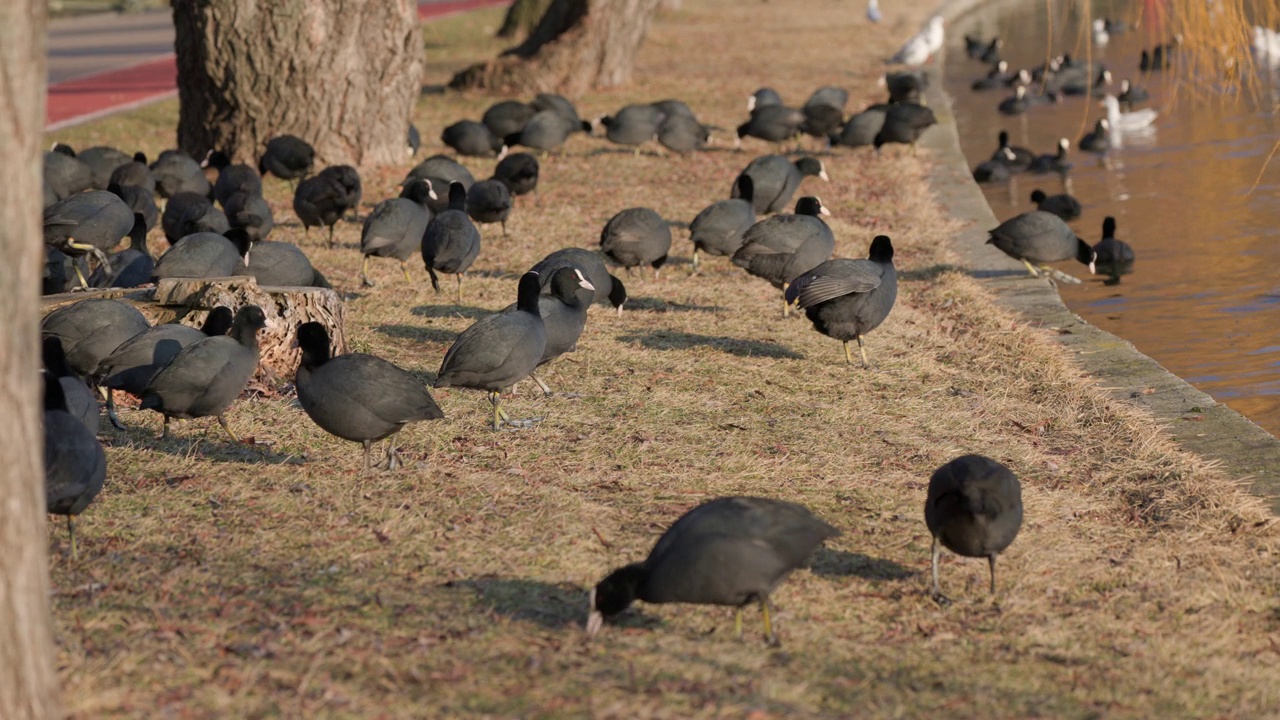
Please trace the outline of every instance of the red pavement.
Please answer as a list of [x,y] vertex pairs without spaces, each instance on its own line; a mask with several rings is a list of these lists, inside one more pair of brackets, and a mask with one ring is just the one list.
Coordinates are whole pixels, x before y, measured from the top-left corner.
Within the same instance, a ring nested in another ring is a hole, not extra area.
[[[176,58],[172,53],[136,65],[73,79],[48,86],[46,131],[51,131],[176,95]],[[419,17],[424,20],[437,19],[468,11],[507,4],[511,0],[454,0],[419,4]]]

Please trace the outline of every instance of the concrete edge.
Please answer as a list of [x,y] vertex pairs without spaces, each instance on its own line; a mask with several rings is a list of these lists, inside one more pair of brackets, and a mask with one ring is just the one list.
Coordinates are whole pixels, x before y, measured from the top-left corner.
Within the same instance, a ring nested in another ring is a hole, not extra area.
[[[998,304],[1043,327],[1056,331],[1056,338],[1098,386],[1115,398],[1149,413],[1184,448],[1218,464],[1220,468],[1256,495],[1267,499],[1273,512],[1280,515],[1280,440],[1243,416],[1173,374],[1125,340],[1089,324],[1066,307],[1053,284],[1031,278],[1022,265],[986,243],[987,231],[998,224],[962,153],[952,107],[940,81],[934,81],[926,93],[939,124],[922,137],[919,144],[931,151],[935,163],[929,178],[934,195],[950,215],[966,225],[950,239],[950,247],[973,276],[995,297]],[[937,13],[946,19],[949,36],[959,36],[950,28],[972,11],[988,4],[989,0],[951,0],[942,4]],[[942,72],[941,64],[934,62],[935,75]]]

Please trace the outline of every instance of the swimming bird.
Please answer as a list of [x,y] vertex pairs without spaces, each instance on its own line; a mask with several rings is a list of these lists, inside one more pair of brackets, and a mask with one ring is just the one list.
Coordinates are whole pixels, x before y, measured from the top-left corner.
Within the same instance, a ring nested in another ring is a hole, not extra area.
[[749,175],[741,174],[738,179],[737,198],[718,201],[700,211],[689,225],[690,239],[694,246],[692,264],[695,275],[699,270],[699,255],[702,251],[715,256],[732,256],[742,245],[744,233],[755,223],[756,217],[752,202],[754,193],[753,182]]
[[1095,125],[1094,129],[1081,138],[1079,145],[1080,149],[1089,152],[1100,155],[1105,155],[1110,148],[1110,141],[1109,137],[1111,129],[1108,118],[1100,118]]
[[1095,254],[1090,246],[1075,235],[1062,219],[1052,213],[1036,210],[1020,214],[1004,222],[989,232],[990,236],[988,242],[1016,260],[1021,260],[1034,278],[1039,276],[1034,263],[1047,271],[1046,264],[1074,258],[1088,267],[1091,275],[1095,272]]
[[816,158],[804,156],[792,161],[782,155],[766,155],[754,159],[738,174],[730,193],[730,198],[740,197],[744,187],[741,181],[743,175],[751,179],[752,203],[757,214],[776,213],[786,208],[805,177],[813,176],[825,181],[829,181],[824,164]]
[[[45,244],[53,246],[71,258],[92,254],[108,274],[113,271],[106,252],[114,248],[130,231],[134,224],[134,213],[119,197],[107,191],[93,190],[69,196],[43,211],[43,238]],[[87,280],[76,266],[79,281],[85,290],[89,287]]]
[[829,259],[834,249],[834,236],[820,215],[831,215],[816,196],[801,197],[795,207],[795,214],[780,214],[757,222],[744,234],[742,247],[732,256],[732,262],[754,276],[762,278],[784,291],[784,317],[788,316],[790,302],[786,298],[786,291],[793,280]]
[[1055,153],[1037,155],[1027,167],[1027,172],[1033,174],[1043,174],[1053,172],[1064,174],[1071,170],[1072,164],[1066,159],[1070,146],[1070,140],[1064,137],[1059,139]]
[[869,368],[862,337],[879,326],[887,317],[897,298],[897,276],[893,261],[893,247],[889,237],[882,235],[874,237],[870,247],[868,259],[830,259],[794,279],[786,289],[785,298],[788,303],[794,302],[805,312],[817,331],[842,342],[847,363],[853,364],[848,341],[856,339],[864,368]]
[[1117,97],[1121,109],[1130,110],[1138,104],[1148,101],[1150,96],[1149,92],[1144,88],[1133,86],[1128,78],[1121,81],[1121,91]]
[[432,218],[432,214],[427,205],[436,195],[429,180],[414,178],[407,181],[401,197],[383,200],[366,217],[363,225],[360,245],[363,258],[361,269],[361,284],[366,287],[372,287],[373,283],[366,274],[370,257],[390,257],[399,260],[406,282],[412,282],[407,269],[407,262],[410,257],[421,252],[423,237]]
[[78,420],[96,437],[99,427],[100,409],[94,393],[89,387],[68,365],[61,339],[56,336],[43,336],[42,351],[43,368],[46,375],[46,381],[53,381],[59,384],[64,397],[66,411]]
[[185,419],[214,416],[233,441],[240,442],[226,422],[224,413],[241,393],[257,368],[259,357],[257,332],[266,326],[266,319],[261,307],[247,304],[236,313],[229,335],[205,338],[182,349],[151,378],[141,394],[140,409],[152,409],[164,414],[162,439],[168,438],[170,420],[174,418]]
[[501,407],[501,391],[532,373],[541,360],[546,346],[546,330],[539,312],[540,280],[538,273],[530,271],[524,274],[519,281],[516,311],[496,313],[482,318],[461,333],[445,355],[433,387],[440,388],[456,386],[485,390],[493,407],[493,430],[498,431],[505,427],[527,427],[541,419],[512,420]]
[[174,323],[155,325],[142,330],[120,344],[109,354],[101,359],[94,370],[88,375],[90,380],[106,391],[106,403],[108,419],[118,429],[125,429],[116,412],[113,391],[120,390],[140,397],[153,376],[184,348],[208,337],[224,336],[232,325],[233,317],[230,308],[219,306],[209,312],[200,328]]
[[89,284],[96,288],[130,288],[139,286],[150,282],[154,272],[155,262],[148,251],[146,241],[147,225],[143,215],[135,212],[134,225],[129,232],[130,244],[128,248],[109,256],[111,270],[108,274],[105,266],[100,266],[89,276]]
[[[594,299],[596,288],[586,278],[580,269],[573,267],[562,267],[553,272],[544,292],[539,298],[539,312],[546,332],[546,346],[537,367],[545,365],[565,353],[574,351],[578,340],[585,326],[588,308]],[[548,398],[553,394],[551,388],[537,375],[536,370],[530,372],[530,377]],[[518,304],[506,307],[503,312],[518,312]]]
[[625,611],[636,599],[651,603],[680,603],[729,606],[737,608],[735,623],[737,635],[741,637],[743,607],[754,602],[761,607],[765,638],[772,644],[776,639],[770,616],[769,595],[792,572],[800,568],[825,541],[841,533],[799,504],[757,497],[723,497],[706,502],[685,513],[662,534],[644,561],[613,570],[589,592],[588,635],[599,633],[605,618]]
[[1016,86],[1014,96],[1005,99],[1000,102],[997,108],[1000,113],[1004,115],[1018,115],[1026,112],[1031,105],[1027,93],[1026,86],[1022,85]]
[[1104,219],[1102,230],[1102,236],[1099,242],[1093,246],[1097,259],[1098,269],[1111,277],[1110,284],[1118,283],[1121,275],[1131,273],[1136,257],[1132,246],[1126,242],[1115,237],[1116,229],[1116,221],[1114,217],[1109,216]]
[[1005,160],[1013,162],[1013,153],[1007,148],[1001,148],[992,159],[980,163],[973,168],[972,175],[975,181],[981,183],[991,183],[1008,181],[1010,177],[1011,167]]
[[295,375],[295,385],[299,403],[308,416],[323,430],[338,437],[362,444],[364,451],[362,468],[368,471],[372,443],[389,438],[386,454],[388,471],[402,464],[395,449],[398,433],[409,423],[443,418],[444,414],[423,384],[412,374],[381,358],[363,353],[352,353],[331,357],[330,337],[324,326],[316,321],[300,324],[297,330],[297,341],[303,355]]
[[1028,149],[1023,147],[1010,145],[1010,138],[1007,131],[1001,130],[998,136],[998,147],[991,160],[1007,165],[1011,172],[1021,172],[1026,170],[1035,159],[1035,154]]
[[74,517],[82,513],[103,489],[106,472],[106,460],[104,452],[96,437],[82,422],[67,411],[65,396],[59,382],[46,374],[44,378],[43,425],[44,443],[44,472],[46,509],[49,514],[66,515],[72,558],[78,561],[78,553],[75,537]]
[[144,316],[130,304],[114,299],[90,298],[58,308],[44,317],[41,323],[42,336],[56,336],[61,342],[69,366],[78,376],[87,377],[95,370],[102,359],[115,351],[118,346],[150,325]]
[[307,176],[313,168],[316,154],[312,145],[296,136],[288,134],[283,134],[268,141],[259,162],[258,171],[264,176],[268,173],[285,180],[295,180]]
[[556,270],[567,267],[579,270],[595,288],[593,302],[611,304],[620,316],[627,297],[625,286],[620,279],[610,274],[601,254],[581,248],[563,248],[549,254],[532,267],[531,271],[538,273],[544,293],[548,291],[550,280]]
[[1037,205],[1037,209],[1043,211],[1051,213],[1066,221],[1074,220],[1082,215],[1082,206],[1078,199],[1069,194],[1065,193],[1049,196],[1043,191],[1035,188],[1030,195],[1031,202]]
[[1008,72],[1008,62],[1000,59],[991,69],[985,77],[976,80],[971,83],[971,90],[976,91],[983,91],[1007,86],[1007,84],[1011,76]]
[[872,144],[878,152],[883,145],[891,143],[910,144],[913,157],[916,153],[916,143],[922,134],[930,127],[937,124],[936,116],[928,107],[908,102],[892,104],[886,112],[884,123]]
[[1105,18],[1096,18],[1092,23],[1091,29],[1092,31],[1092,40],[1095,47],[1106,47],[1109,43],[1110,35],[1107,29],[1107,22]]
[[964,455],[949,462],[936,470],[931,477],[925,507],[925,521],[932,537],[931,561],[932,571],[932,595],[939,602],[945,604],[950,601],[941,593],[938,569],[942,546],[964,557],[987,557],[989,565],[991,595],[996,593],[995,567],[997,555],[1009,547],[1021,527],[1023,516],[1020,483],[1012,471],[1001,463],[979,455]]
[[1149,108],[1122,112],[1117,98],[1108,94],[1103,100],[1102,104],[1106,111],[1110,131],[1128,132],[1144,130],[1152,125],[1158,116],[1158,111]]
[[634,267],[650,265],[654,270],[656,280],[662,266],[667,260],[672,240],[669,224],[654,210],[647,208],[629,208],[614,215],[602,229],[600,240],[601,251],[613,262],[629,270]]
[[457,303],[461,304],[461,278],[477,257],[481,248],[481,235],[465,211],[468,194],[461,183],[455,182],[449,187],[450,208],[440,213],[430,222],[421,238],[421,253],[434,290],[438,293],[440,288],[437,272],[456,275],[457,283]]

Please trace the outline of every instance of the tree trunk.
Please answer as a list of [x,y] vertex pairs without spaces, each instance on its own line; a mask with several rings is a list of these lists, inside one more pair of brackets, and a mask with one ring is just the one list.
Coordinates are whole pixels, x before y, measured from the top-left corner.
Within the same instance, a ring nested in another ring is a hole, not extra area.
[[366,168],[404,162],[410,115],[421,88],[423,45],[419,31],[416,1],[410,0],[380,0],[374,3],[342,0],[173,0],[180,106],[178,145],[198,158],[213,149],[223,150],[235,159],[255,165],[268,139],[287,132],[313,144],[319,164],[350,164]]
[[553,91],[572,96],[587,90],[615,87],[629,82],[637,51],[647,32],[650,20],[661,0],[554,0],[532,33],[521,45],[504,52],[499,58],[467,68],[455,75],[449,86],[456,89],[490,89],[521,92]]
[[514,38],[518,36],[522,38],[534,29],[550,5],[552,0],[515,0],[508,9],[503,22],[496,35],[501,38]]
[[50,613],[43,459],[38,304],[43,253],[41,238],[41,165],[45,102],[46,60],[45,36],[47,4],[45,0],[13,0],[0,4],[0,119],[5,127],[0,133],[0,257],[0,308],[0,418],[0,456],[5,460],[0,468],[0,719],[60,718]]

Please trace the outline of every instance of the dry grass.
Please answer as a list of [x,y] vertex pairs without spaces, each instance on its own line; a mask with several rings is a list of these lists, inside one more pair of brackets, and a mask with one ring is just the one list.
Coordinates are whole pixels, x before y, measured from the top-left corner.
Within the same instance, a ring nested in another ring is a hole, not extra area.
[[[486,431],[487,405],[479,392],[437,392],[449,419],[410,428],[402,436],[413,470],[361,476],[357,448],[322,434],[289,400],[239,402],[230,422],[270,446],[230,447],[214,425],[187,424],[173,441],[159,442],[157,418],[128,412],[129,432],[104,431],[111,471],[107,489],[81,520],[81,562],[70,563],[60,525],[50,530],[60,666],[68,707],[77,717],[720,717],[1030,717],[1263,717],[1280,707],[1275,670],[1280,643],[1280,543],[1260,504],[1196,458],[1178,450],[1144,417],[1095,391],[1047,335],[1000,310],[976,282],[949,268],[949,222],[927,192],[928,158],[843,152],[827,160],[833,182],[805,181],[833,210],[839,255],[862,256],[875,232],[892,235],[904,280],[897,308],[869,342],[874,371],[845,366],[838,344],[779,314],[777,292],[719,261],[695,279],[678,263],[661,279],[629,277],[634,308],[620,318],[595,308],[577,353],[552,367],[547,380],[572,396],[521,396],[508,404],[513,413],[548,416],[535,430],[497,434]],[[407,288],[391,262],[377,267],[378,288],[352,296],[349,335],[357,343],[431,379],[448,344],[472,319],[513,301],[516,275],[553,248],[591,245],[607,217],[627,206],[648,205],[681,222],[724,193],[749,154],[718,151],[687,158],[633,157],[579,136],[544,168],[541,206],[521,201],[505,240],[491,227],[461,308],[432,293],[423,273]],[[656,21],[633,89],[579,99],[592,116],[635,101],[680,96],[721,127],[736,124],[749,91],[767,82],[798,103],[819,83],[846,85],[856,107],[876,96],[877,63],[923,16],[896,3],[885,31],[864,26],[861,5],[705,0]],[[782,649],[734,639],[727,609],[642,606],[591,642],[582,634],[586,589],[613,566],[641,558],[664,526],[699,500],[740,492],[803,501],[846,532],[776,593]],[[957,604],[941,609],[926,597],[929,540],[921,517],[927,479],[934,467],[963,452],[985,453],[1011,465],[1023,480],[1027,524],[1001,562],[1000,600],[986,599],[984,562],[948,560],[942,580]],[[267,182],[284,237],[299,241],[337,287],[358,292],[358,225],[341,225],[338,250],[300,236],[283,182]],[[170,141],[171,103],[57,135],[76,146],[105,141],[154,152]],[[493,49],[474,38],[501,18],[494,10],[428,27],[433,79]],[[458,116],[478,117],[491,97],[428,96],[417,117],[425,139]],[[397,171],[366,180],[369,201],[392,194]],[[687,258],[691,246],[678,230],[675,254]]]

